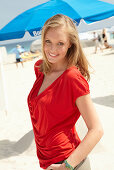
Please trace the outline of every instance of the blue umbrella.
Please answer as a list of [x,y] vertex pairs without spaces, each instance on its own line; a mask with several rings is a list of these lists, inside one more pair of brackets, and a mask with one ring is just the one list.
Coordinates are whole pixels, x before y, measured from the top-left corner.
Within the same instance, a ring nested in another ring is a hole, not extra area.
[[84,19],[86,23],[90,23],[105,19],[110,17],[114,16],[114,5],[104,2],[97,0],[51,0],[43,4],[37,6],[26,11],[19,15],[10,22],[4,27],[0,30],[0,41],[12,39],[18,39],[23,38],[26,31],[28,31],[29,32],[31,36],[37,36],[42,27],[47,19],[56,14],[60,13],[66,15],[70,17],[77,22],[78,25],[81,19]]

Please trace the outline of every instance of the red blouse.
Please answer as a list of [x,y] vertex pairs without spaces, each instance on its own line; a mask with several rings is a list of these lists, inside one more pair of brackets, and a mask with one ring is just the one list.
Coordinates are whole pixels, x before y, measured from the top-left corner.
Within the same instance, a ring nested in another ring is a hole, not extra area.
[[64,160],[72,153],[79,144],[81,142],[75,129],[75,124],[80,116],[80,113],[75,103],[76,99],[80,96],[85,95],[89,93],[89,86],[87,82],[76,67],[74,66],[73,66],[66,70],[48,87],[41,93],[37,95],[43,81],[44,75],[39,69],[37,66],[41,65],[42,60],[40,60],[35,63],[35,66],[36,80],[29,94],[28,99],[28,104],[32,122],[35,139],[37,152],[37,155],[39,159],[40,166],[45,169],[46,168],[50,165],[57,162]]

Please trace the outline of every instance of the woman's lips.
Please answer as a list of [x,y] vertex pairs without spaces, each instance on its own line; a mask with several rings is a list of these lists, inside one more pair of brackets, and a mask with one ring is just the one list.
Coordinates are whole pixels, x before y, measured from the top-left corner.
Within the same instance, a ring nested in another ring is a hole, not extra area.
[[56,57],[59,56],[51,53],[50,53],[48,54],[52,57]]

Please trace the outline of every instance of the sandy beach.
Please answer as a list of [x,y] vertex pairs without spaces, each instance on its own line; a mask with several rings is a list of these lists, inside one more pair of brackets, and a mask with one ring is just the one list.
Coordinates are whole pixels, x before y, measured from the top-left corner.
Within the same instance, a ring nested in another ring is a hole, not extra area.
[[[27,104],[27,97],[35,79],[34,68],[34,63],[40,58],[36,58],[32,60],[24,63],[24,69],[20,63],[18,69],[14,63],[4,64],[4,70],[5,76],[6,88],[8,99],[8,111],[7,115],[4,111],[0,111],[0,170],[32,170],[30,169],[36,170],[40,169],[38,161],[36,154],[36,150],[35,146],[34,139],[30,117]],[[111,49],[105,49],[102,54],[98,49],[98,54],[94,54],[94,47],[85,47],[84,50],[91,65],[93,69],[92,71],[90,85],[91,96],[99,116],[103,126],[104,130],[104,135],[100,142],[96,146],[90,154],[89,156],[92,170],[114,170],[114,131],[113,133],[114,127],[114,94],[114,47]],[[83,138],[87,130],[83,121],[81,117],[76,126],[81,139]],[[114,41],[112,41],[112,42],[114,46]]]

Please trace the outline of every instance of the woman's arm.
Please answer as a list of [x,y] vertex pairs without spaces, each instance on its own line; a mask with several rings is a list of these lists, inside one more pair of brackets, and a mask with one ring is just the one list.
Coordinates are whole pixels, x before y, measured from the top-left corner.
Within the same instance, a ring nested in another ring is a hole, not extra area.
[[76,101],[76,104],[85,122],[88,129],[88,131],[86,135],[82,141],[79,145],[74,151],[67,159],[67,161],[72,167],[76,167],[82,160],[86,158],[86,157],[91,151],[94,147],[99,141],[101,138],[103,134],[103,129],[97,114],[92,101],[90,95],[88,95],[90,94],[79,97]]
[[[103,129],[97,114],[92,101],[89,94],[80,97],[76,100],[76,104],[85,122],[88,129],[88,131],[86,135],[82,141],[69,157],[68,156],[67,161],[72,167],[76,167],[81,161],[87,157],[87,156],[91,151],[94,147],[99,141],[101,138],[103,134]],[[55,170],[66,170],[69,168],[66,168],[64,163],[61,165],[57,164],[53,164],[46,169],[48,170],[52,169]]]

